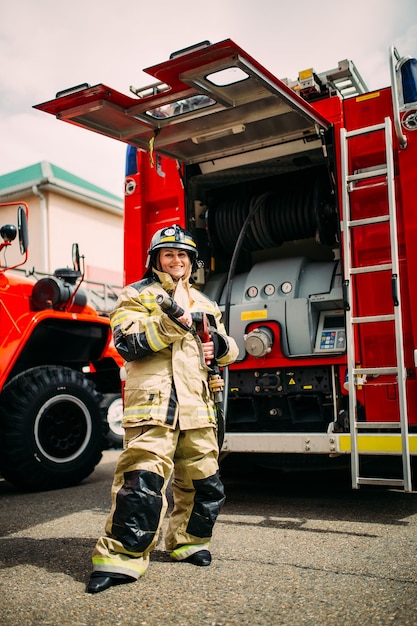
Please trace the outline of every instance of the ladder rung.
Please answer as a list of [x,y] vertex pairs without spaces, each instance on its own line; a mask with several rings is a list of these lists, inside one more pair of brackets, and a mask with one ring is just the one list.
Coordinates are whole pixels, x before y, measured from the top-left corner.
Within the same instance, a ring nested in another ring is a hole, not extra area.
[[387,214],[388,215],[384,215],[367,218],[360,219],[354,220],[349,220],[348,222],[348,226],[350,227],[354,227],[379,223],[387,222],[390,220],[390,216]]
[[359,430],[384,429],[400,429],[401,427],[400,422],[355,422],[355,427]]
[[362,485],[375,485],[392,486],[396,486],[400,487],[404,486],[404,480],[402,479],[377,478],[366,477],[357,477],[357,484]]
[[394,314],[389,314],[387,315],[380,315],[361,317],[357,317],[351,318],[351,322],[354,324],[369,323],[374,322],[378,322],[393,321],[395,318]]
[[351,268],[350,273],[353,274],[361,274],[371,272],[375,272],[391,270],[392,268],[392,263],[388,263],[386,264],[376,265]]
[[348,175],[346,179],[348,183],[356,181],[366,180],[372,178],[374,178],[387,175],[387,167],[386,166],[377,168],[366,171]]
[[382,124],[378,124],[346,132],[346,138],[348,138],[355,137],[360,135],[378,131],[383,130],[385,130],[385,123],[380,123]]
[[351,183],[348,184],[347,187],[348,192],[351,193],[357,191],[361,191],[369,189],[374,189],[377,187],[386,187],[387,185],[387,179],[385,176],[384,180],[363,185],[357,186]]
[[397,367],[372,367],[368,368],[365,367],[361,368],[353,368],[353,374],[362,375],[360,374],[371,375],[375,374],[379,375],[383,375],[398,374],[399,368]]

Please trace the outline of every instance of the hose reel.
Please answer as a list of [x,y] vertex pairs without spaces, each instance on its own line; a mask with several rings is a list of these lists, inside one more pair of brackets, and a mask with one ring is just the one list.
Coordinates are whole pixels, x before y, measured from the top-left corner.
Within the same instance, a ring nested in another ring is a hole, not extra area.
[[282,190],[268,192],[248,197],[244,196],[222,200],[212,205],[208,213],[208,223],[209,231],[215,251],[230,257],[243,226],[248,215],[253,212],[254,216],[242,244],[242,252],[251,252],[280,246],[286,242],[314,237],[324,245],[332,245],[336,239],[337,222],[335,210],[331,204],[329,187],[322,176],[318,176],[312,181],[294,180],[294,184],[285,186]]

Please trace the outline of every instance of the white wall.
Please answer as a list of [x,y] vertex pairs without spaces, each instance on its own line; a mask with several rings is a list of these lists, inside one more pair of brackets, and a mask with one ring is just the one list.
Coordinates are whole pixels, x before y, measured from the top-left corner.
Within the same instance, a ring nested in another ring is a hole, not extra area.
[[[123,269],[123,215],[110,212],[90,205],[81,199],[71,199],[57,192],[43,192],[45,198],[46,210],[42,210],[42,204],[37,196],[33,195],[20,198],[29,205],[29,258],[25,266],[28,270],[33,267],[39,271],[53,272],[57,268],[72,267],[72,244],[78,242],[81,254],[85,257],[86,270],[86,278],[118,285],[122,285]],[[0,207],[0,226],[9,223],[17,224],[17,206]],[[7,264],[11,265],[21,258],[18,252],[17,239],[7,250]],[[3,265],[3,254],[0,259]]]
[[71,248],[73,243],[79,243],[80,252],[85,258],[86,267],[90,269],[90,275],[85,278],[92,278],[106,282],[105,276],[111,277],[118,277],[118,284],[122,284],[123,268],[123,216],[114,214],[85,204],[75,202],[71,199],[55,194],[50,194],[49,205],[49,249],[50,265],[53,269],[71,264]]

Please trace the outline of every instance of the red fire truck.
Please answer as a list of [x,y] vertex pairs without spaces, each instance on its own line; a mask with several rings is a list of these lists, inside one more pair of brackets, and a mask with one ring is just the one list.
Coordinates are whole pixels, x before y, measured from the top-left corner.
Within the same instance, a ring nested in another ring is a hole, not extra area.
[[[229,332],[241,348],[237,362],[225,372],[227,421],[223,453],[252,452],[278,463],[292,455],[350,459],[353,489],[365,484],[394,486],[412,491],[412,457],[417,454],[417,291],[414,274],[417,268],[417,175],[417,60],[400,56],[395,48],[390,49],[391,86],[369,92],[353,61],[343,60],[333,69],[319,74],[312,69],[301,72],[297,80],[280,80],[229,39],[213,45],[206,42],[171,55],[169,60],[144,70],[157,82],[126,95],[101,84],[90,87],[87,83],[59,93],[55,99],[34,107],[63,120],[127,143],[125,202],[125,282],[133,282],[142,277],[148,242],[154,230],[177,222],[192,232],[206,266],[195,275],[198,286],[221,305]],[[400,460],[400,475],[386,474],[383,462],[379,472],[368,473],[367,459],[378,457]]]
[[106,413],[120,396],[120,358],[111,342],[109,318],[100,314],[89,304],[86,292],[80,287],[84,274],[77,243],[73,245],[73,269],[63,268],[55,271],[53,276],[37,277],[16,272],[16,268],[26,263],[28,252],[27,204],[17,203],[0,204],[1,212],[11,219],[17,209],[17,227],[12,223],[2,225],[0,229],[2,262],[0,262],[0,474],[16,486],[25,490],[44,490],[77,484],[91,473],[101,458],[101,453],[106,444],[105,436],[107,432]]

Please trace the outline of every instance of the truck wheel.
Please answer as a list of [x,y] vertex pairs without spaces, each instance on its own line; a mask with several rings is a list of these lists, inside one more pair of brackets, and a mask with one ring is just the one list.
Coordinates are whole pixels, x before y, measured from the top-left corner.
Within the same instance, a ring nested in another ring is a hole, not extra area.
[[123,403],[121,394],[108,394],[104,396],[102,406],[107,418],[107,422],[109,429],[106,436],[108,442],[108,446],[112,448],[119,448],[123,447],[124,429],[122,426],[123,410]]
[[101,395],[97,393],[92,382],[79,372],[66,367],[54,366],[42,366],[25,371],[13,379],[5,386],[0,398],[0,471],[2,476],[20,489],[36,491],[65,487],[77,484],[90,474],[101,458],[101,452],[104,446],[102,411],[100,407]]

